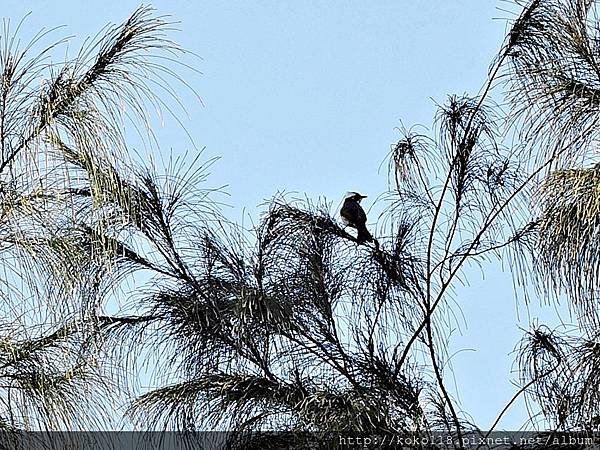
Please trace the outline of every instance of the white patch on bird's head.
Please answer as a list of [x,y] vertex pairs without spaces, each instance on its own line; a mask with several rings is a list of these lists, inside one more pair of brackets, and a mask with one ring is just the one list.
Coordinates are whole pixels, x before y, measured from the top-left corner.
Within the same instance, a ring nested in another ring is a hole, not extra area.
[[353,199],[359,202],[364,198],[368,197],[360,194],[360,193],[352,191],[348,191],[350,192],[346,192],[344,199]]

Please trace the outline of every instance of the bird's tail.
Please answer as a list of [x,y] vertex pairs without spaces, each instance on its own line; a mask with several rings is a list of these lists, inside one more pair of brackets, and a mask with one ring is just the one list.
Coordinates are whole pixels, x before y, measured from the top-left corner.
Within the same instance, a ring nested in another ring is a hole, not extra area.
[[369,231],[367,230],[366,226],[361,227],[357,228],[357,241],[361,243],[368,242],[372,242],[373,238]]

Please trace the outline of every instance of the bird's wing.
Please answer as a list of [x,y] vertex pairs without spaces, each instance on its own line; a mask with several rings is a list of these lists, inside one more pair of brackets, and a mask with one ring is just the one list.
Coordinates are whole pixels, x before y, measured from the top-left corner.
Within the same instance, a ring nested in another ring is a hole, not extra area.
[[349,225],[353,223],[353,217],[349,209],[350,209],[348,205],[344,203],[344,205],[340,211],[340,214],[345,224]]
[[357,202],[351,201],[353,202],[345,202],[341,210],[340,209],[340,214],[345,221],[350,225],[356,227],[356,226],[365,225],[367,218],[365,213],[361,206]]
[[365,212],[363,208],[359,205],[361,204],[356,203],[357,211],[357,223],[364,225],[367,221],[367,217]]

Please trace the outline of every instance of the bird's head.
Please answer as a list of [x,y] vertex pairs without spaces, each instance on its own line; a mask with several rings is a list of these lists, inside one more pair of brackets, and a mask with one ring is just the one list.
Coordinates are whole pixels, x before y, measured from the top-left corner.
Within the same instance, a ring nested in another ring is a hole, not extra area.
[[347,192],[345,199],[349,199],[359,202],[363,199],[368,197],[367,196],[359,194],[360,193],[354,192]]

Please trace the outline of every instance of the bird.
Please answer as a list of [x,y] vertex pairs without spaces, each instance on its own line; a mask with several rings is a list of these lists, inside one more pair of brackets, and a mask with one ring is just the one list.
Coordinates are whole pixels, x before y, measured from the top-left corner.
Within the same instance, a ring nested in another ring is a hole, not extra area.
[[361,200],[367,197],[355,192],[347,192],[343,205],[340,211],[340,214],[346,226],[354,227],[357,231],[357,237],[356,239],[358,243],[371,242],[373,241],[373,237],[367,229],[366,226],[367,216],[360,204]]

